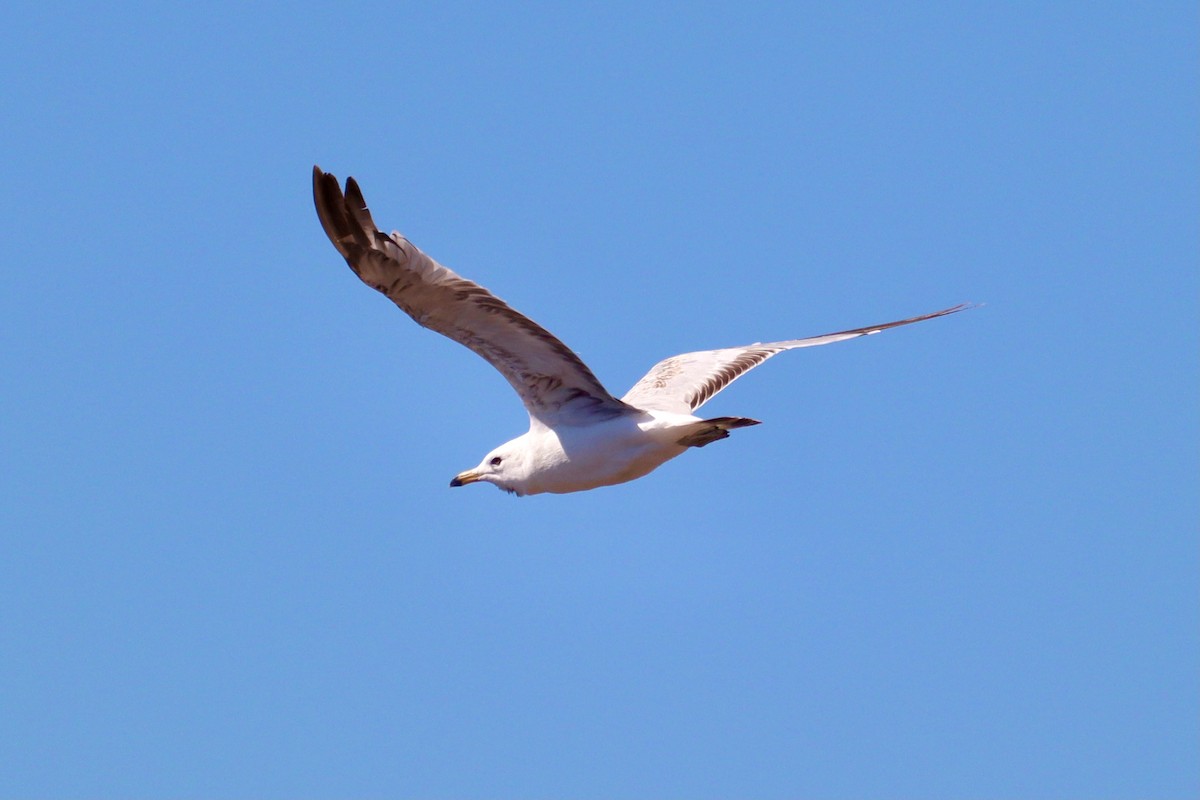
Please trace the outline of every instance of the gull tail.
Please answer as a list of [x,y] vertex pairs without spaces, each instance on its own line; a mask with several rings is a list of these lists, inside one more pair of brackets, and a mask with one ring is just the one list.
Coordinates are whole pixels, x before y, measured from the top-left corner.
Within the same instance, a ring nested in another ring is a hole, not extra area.
[[760,424],[760,421],[748,418],[736,417],[718,417],[695,423],[686,435],[677,440],[677,444],[686,447],[701,447],[718,440],[727,438],[731,429],[746,427]]

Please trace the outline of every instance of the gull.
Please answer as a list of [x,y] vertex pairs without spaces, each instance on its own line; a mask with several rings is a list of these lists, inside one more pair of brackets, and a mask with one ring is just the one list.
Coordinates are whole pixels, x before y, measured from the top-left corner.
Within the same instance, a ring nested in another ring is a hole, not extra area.
[[375,225],[356,180],[347,178],[344,193],[336,177],[314,166],[314,201],[320,221],[331,242],[362,281],[389,298],[414,321],[467,347],[496,368],[518,393],[531,421],[528,431],[490,451],[477,466],[453,477],[451,488],[484,481],[515,495],[578,492],[638,479],[691,448],[699,448],[729,436],[731,430],[759,424],[755,419],[730,416],[700,418],[695,411],[744,373],[784,351],[842,341],[959,312],[972,306],[963,304],[902,320],[805,338],[680,354],[658,362],[619,400],[607,391],[584,362],[555,336],[477,284],[440,265],[398,232],[386,234]]

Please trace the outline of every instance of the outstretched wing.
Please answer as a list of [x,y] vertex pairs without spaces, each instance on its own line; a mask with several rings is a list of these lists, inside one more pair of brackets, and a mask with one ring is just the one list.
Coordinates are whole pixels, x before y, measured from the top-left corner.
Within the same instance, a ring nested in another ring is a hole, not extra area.
[[903,320],[807,338],[769,343],[760,343],[739,347],[682,354],[665,359],[654,366],[622,399],[624,403],[639,408],[685,413],[693,412],[744,373],[773,356],[787,350],[826,344],[877,333],[884,330],[947,315],[972,307],[969,303]]
[[611,396],[577,355],[544,328],[513,309],[484,288],[438,264],[396,231],[388,237],[374,224],[356,181],[348,178],[344,195],[335,177],[314,166],[314,200],[318,216],[330,240],[363,282],[387,296],[417,323],[446,336],[474,351],[499,370],[520,396],[531,417],[552,428],[555,424],[583,424],[629,412],[630,408]]

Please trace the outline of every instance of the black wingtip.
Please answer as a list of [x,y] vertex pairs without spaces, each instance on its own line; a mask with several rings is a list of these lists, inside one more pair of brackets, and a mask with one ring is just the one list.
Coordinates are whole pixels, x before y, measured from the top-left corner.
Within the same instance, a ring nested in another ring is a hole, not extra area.
[[313,197],[318,216],[329,239],[357,273],[354,252],[357,248],[368,249],[374,248],[376,235],[381,235],[373,221],[359,186],[353,177],[347,177],[344,192],[336,176],[322,170],[318,165],[314,165]]
[[353,209],[366,209],[365,199],[357,182],[353,177],[348,177],[346,181],[345,193],[345,197],[348,204]]
[[343,196],[336,177],[314,165],[313,178],[313,196],[315,208],[326,235],[343,256],[348,255],[340,241],[349,231],[349,226],[344,206]]
[[357,244],[365,248],[373,248],[375,235],[382,235],[374,222],[357,181],[352,177],[348,177],[346,181],[343,205],[344,212],[352,222],[349,229]]
[[313,182],[314,198],[319,206],[322,197],[328,196],[328,189],[331,184],[340,195],[340,189],[336,177],[331,174],[324,171],[318,165],[314,165],[313,170]]

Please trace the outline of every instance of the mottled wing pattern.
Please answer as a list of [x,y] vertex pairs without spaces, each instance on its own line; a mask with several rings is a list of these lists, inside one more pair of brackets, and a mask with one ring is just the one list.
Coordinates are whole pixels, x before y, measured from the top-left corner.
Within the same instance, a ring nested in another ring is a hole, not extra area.
[[947,315],[969,308],[970,304],[960,305],[927,314],[893,322],[807,338],[769,343],[758,343],[741,347],[686,353],[668,358],[655,365],[622,399],[624,403],[639,408],[685,413],[693,412],[743,374],[776,354],[789,350],[826,344],[877,333],[884,330]]
[[630,409],[610,394],[574,352],[538,324],[513,309],[484,288],[435,262],[400,234],[386,235],[375,225],[356,182],[349,178],[344,195],[335,177],[314,166],[314,203],[327,236],[363,282],[387,296],[417,323],[457,341],[485,359],[504,376],[520,396],[530,416],[553,428],[555,424],[579,424],[628,413]]

